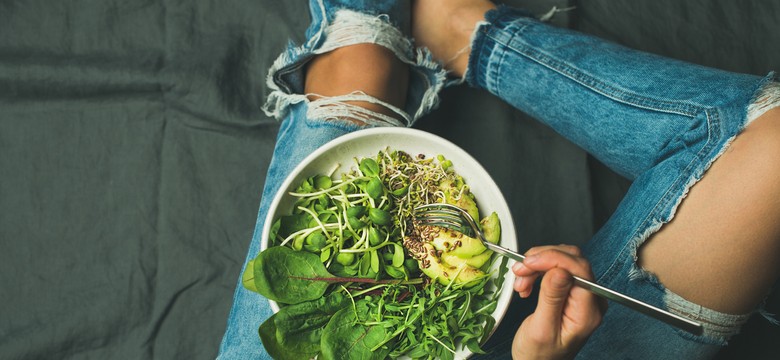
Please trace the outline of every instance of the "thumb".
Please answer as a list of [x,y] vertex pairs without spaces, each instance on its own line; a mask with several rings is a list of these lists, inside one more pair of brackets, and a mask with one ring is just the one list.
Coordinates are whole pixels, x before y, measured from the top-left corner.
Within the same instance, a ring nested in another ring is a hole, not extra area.
[[556,330],[560,332],[563,310],[569,295],[570,290],[573,284],[573,279],[571,275],[563,269],[557,268],[552,268],[542,278],[538,304],[535,313],[539,320],[551,325]]

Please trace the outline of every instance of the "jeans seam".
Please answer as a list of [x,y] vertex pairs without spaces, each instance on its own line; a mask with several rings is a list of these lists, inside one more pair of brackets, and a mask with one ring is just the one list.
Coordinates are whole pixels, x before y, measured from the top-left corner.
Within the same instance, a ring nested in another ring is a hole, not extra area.
[[[707,120],[707,140],[680,172],[673,183],[669,185],[664,193],[633,232],[612,263],[597,281],[611,281],[616,274],[620,273],[620,268],[626,265],[627,261],[635,262],[637,258],[633,256],[642,244],[635,244],[630,240],[640,238],[646,230],[652,228],[654,223],[658,222],[661,226],[672,219],[664,219],[664,212],[668,211],[668,205],[686,193],[690,187],[686,190],[686,185],[695,175],[696,169],[703,165],[704,155],[710,152],[722,136],[719,116],[717,112],[712,109],[703,110]],[[682,187],[684,194],[677,194]],[[660,230],[660,225],[658,230],[653,231],[653,235]]]
[[491,25],[486,25],[483,29],[479,29],[483,36],[477,36],[474,41],[473,45],[472,53],[470,56],[470,67],[474,69],[486,69],[483,71],[467,71],[467,81],[476,87],[488,88],[487,80],[488,81],[486,59],[489,58],[489,49],[493,46],[487,42],[493,40],[491,37],[487,36],[488,31],[487,28]]
[[[483,65],[486,69],[485,74],[485,83],[486,87],[489,91],[493,92],[498,96],[500,96],[499,92],[498,83],[500,80],[497,75],[498,71],[498,67],[496,62],[488,61],[486,60]],[[490,31],[485,34],[485,37],[491,40],[493,44],[489,47],[490,51],[490,58],[492,58],[496,52],[498,47],[496,45],[498,43],[494,37],[490,35]],[[505,51],[498,55],[503,59],[503,54]]]
[[[680,101],[650,98],[621,88],[596,79],[583,70],[573,67],[526,43],[521,36],[511,36],[507,42],[501,40],[489,32],[485,34],[495,42],[500,44],[522,56],[527,58],[534,62],[566,77],[600,95],[621,103],[644,109],[692,117],[701,112],[704,107],[698,104],[688,103]],[[497,29],[496,33],[505,29]],[[525,27],[531,26],[530,21]]]
[[[670,188],[678,187],[681,180],[690,181],[691,177],[696,177],[697,181],[701,179],[701,176],[695,176],[696,168],[703,166],[707,168],[707,164],[702,163],[707,160],[703,156],[709,154],[723,136],[721,129],[721,121],[717,110],[713,109],[707,109],[703,112],[707,120],[707,140],[683,170]],[[662,198],[662,203],[652,209],[651,213],[659,212],[675,199],[668,189]],[[702,176],[706,170],[706,168],[701,169]]]

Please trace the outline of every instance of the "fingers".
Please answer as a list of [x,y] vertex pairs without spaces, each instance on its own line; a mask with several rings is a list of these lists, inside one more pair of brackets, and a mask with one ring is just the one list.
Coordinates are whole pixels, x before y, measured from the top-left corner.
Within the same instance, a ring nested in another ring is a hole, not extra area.
[[581,252],[579,248],[575,246],[563,245],[557,246],[545,246],[532,248],[526,254],[526,260],[522,263],[515,263],[512,269],[514,273],[517,277],[514,283],[514,290],[518,292],[522,298],[528,297],[533,289],[533,285],[537,278],[547,271],[554,268],[560,268],[565,270],[574,275],[584,278],[589,279],[593,278],[589,263],[585,259],[581,257]]
[[526,272],[545,272],[553,268],[561,268],[566,270],[573,275],[588,279],[593,278],[589,262],[583,257],[556,248],[552,248],[528,254],[523,264],[524,269],[520,269],[521,273]]
[[532,255],[549,250],[555,250],[563,252],[576,257],[581,257],[582,253],[579,247],[573,245],[562,244],[558,245],[550,245],[540,246],[534,247],[528,250],[525,255],[528,256]]
[[570,290],[573,285],[573,278],[567,271],[559,268],[553,268],[546,273],[542,280],[537,307],[535,313],[540,323],[549,325],[554,329],[561,329],[562,316],[564,308],[569,297]]
[[578,248],[571,246],[546,246],[529,250],[523,263],[518,263],[513,266],[513,271],[518,277],[515,283],[515,289],[523,296],[528,296],[533,286],[533,280],[542,275],[538,302],[534,313],[527,317],[521,325],[516,335],[513,345],[513,355],[520,359],[525,355],[538,358],[541,353],[544,358],[572,358],[598,326],[604,314],[604,301],[584,288],[574,286],[575,282],[573,275],[588,279],[593,279],[591,268],[587,260],[583,258]]

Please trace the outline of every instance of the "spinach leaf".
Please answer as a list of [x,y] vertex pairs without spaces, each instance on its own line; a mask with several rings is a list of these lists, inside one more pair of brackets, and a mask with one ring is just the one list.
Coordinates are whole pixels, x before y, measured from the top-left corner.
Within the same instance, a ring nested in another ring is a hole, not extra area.
[[242,275],[242,283],[245,288],[256,293],[257,289],[255,285],[254,276],[254,258],[248,262],[244,271]]
[[335,313],[326,326],[322,336],[321,343],[322,359],[328,360],[333,359],[385,359],[389,353],[393,344],[386,344],[375,351],[371,350],[384,341],[388,335],[386,330],[382,325],[368,326],[361,324],[358,314],[363,318],[368,311],[366,303],[358,302],[356,308],[350,307],[344,308]]
[[308,228],[308,225],[312,218],[309,214],[303,213],[305,214],[298,214],[283,216],[279,218],[279,227],[277,231],[277,235],[285,238],[297,231],[302,230]]
[[309,359],[314,358],[317,354],[317,352],[306,352],[293,347],[285,347],[278,341],[276,335],[277,331],[275,323],[276,314],[267,319],[260,327],[258,332],[261,342],[271,357],[278,360],[288,360]]
[[275,246],[262,251],[253,262],[255,287],[260,294],[271,300],[289,304],[294,304],[317,299],[323,295],[330,283],[324,281],[311,279],[334,277],[326,269],[317,255],[304,251],[297,251],[281,246]]
[[319,353],[322,332],[334,313],[352,304],[344,293],[334,293],[316,300],[284,307],[275,315],[276,335],[280,343],[286,348],[295,349],[308,353]]

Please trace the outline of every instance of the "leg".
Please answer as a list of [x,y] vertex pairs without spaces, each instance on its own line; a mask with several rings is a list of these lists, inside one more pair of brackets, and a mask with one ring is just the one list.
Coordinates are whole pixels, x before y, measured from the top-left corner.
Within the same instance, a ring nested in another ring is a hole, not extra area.
[[[780,254],[780,190],[778,180],[780,175],[780,107],[768,112],[747,127],[728,149],[711,167],[701,181],[691,188],[689,195],[680,206],[674,219],[651,238],[639,251],[640,265],[658,276],[659,280],[682,297],[709,308],[732,314],[748,313],[757,307],[780,274],[777,264]],[[717,271],[713,271],[713,264],[717,264]]]
[[[359,44],[338,49],[314,58],[308,66],[305,82],[305,93],[326,97],[344,96],[359,91],[400,108],[404,107],[408,82],[408,67],[392,55],[392,51],[374,44]],[[399,116],[390,109],[380,104],[364,101],[353,101],[352,104],[392,117]],[[358,120],[353,120],[362,124],[366,123]]]
[[[272,91],[266,105],[267,113],[283,120],[262,195],[255,229],[242,270],[259,252],[265,216],[276,192],[291,170],[306,156],[328,141],[347,133],[371,126],[407,126],[428,110],[418,98],[409,95],[409,89],[416,95],[434,93],[438,87],[435,81],[420,80],[441,78],[440,70],[433,66],[425,66],[412,61],[412,48],[401,32],[388,21],[379,19],[376,14],[388,14],[391,21],[398,21],[401,14],[409,14],[400,7],[403,2],[367,2],[368,9],[348,7],[336,1],[326,3],[313,1],[311,5],[313,23],[307,34],[309,41],[301,47],[291,49],[281,56],[269,73]],[[272,314],[268,301],[261,296],[243,288],[239,275],[233,303],[219,354],[219,359],[236,359],[269,358],[258,337],[258,327]],[[428,88],[408,87],[409,80],[415,84],[428,83]],[[342,36],[346,29],[351,35],[347,41]]]
[[[430,46],[455,75],[463,75],[472,86],[482,87],[543,122],[593,154],[616,171],[635,181],[614,217],[597,233],[586,250],[600,281],[618,290],[705,322],[705,336],[694,337],[648,322],[646,318],[616,306],[611,307],[602,327],[584,351],[585,356],[623,351],[637,357],[638,349],[648,347],[647,338],[664,342],[670,353],[653,352],[654,357],[706,356],[733,335],[749,312],[755,309],[779,275],[775,265],[780,258],[780,213],[778,176],[780,168],[776,155],[780,150],[778,109],[766,113],[746,128],[746,110],[758,91],[771,92],[772,85],[756,77],[721,72],[642,53],[562,29],[551,28],[506,9],[487,14],[488,24],[478,25],[490,5],[485,1],[470,1],[469,6],[458,9],[436,3],[436,12],[454,16],[425,17],[425,22],[414,21],[415,38]],[[417,1],[414,12],[422,18],[435,1]],[[461,58],[450,61],[459,48],[473,46],[466,62]],[[450,26],[435,21],[454,23],[447,34],[436,30]],[[620,339],[622,348],[615,347],[614,339]]]

